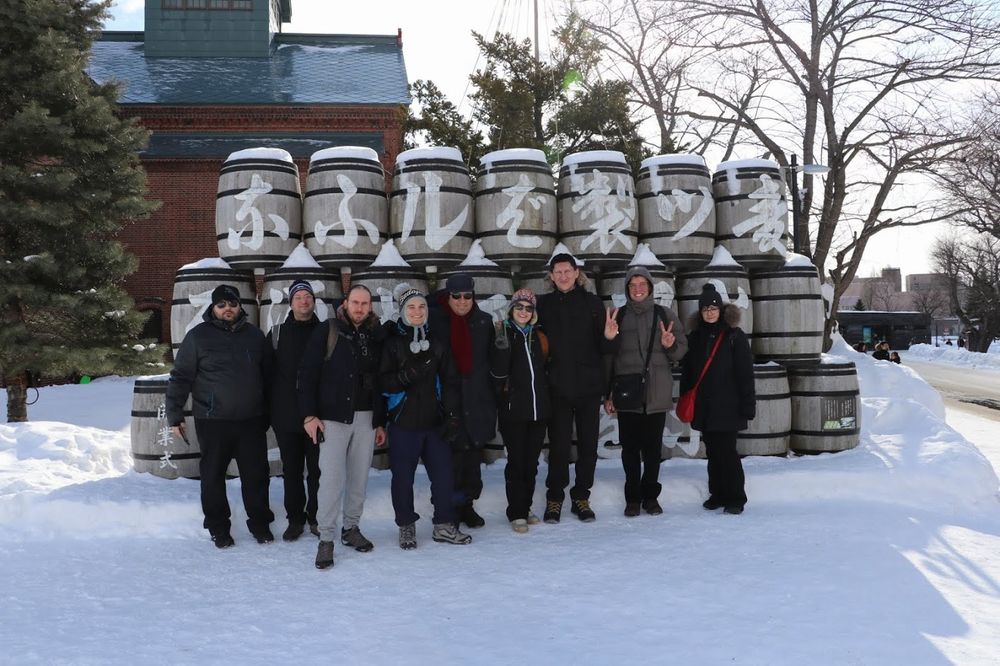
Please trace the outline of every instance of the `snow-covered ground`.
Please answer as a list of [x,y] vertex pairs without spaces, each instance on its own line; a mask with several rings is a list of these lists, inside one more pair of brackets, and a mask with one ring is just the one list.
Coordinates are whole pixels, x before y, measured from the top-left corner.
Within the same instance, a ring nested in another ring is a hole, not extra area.
[[[600,460],[592,499],[598,522],[582,525],[566,512],[563,524],[534,526],[528,535],[514,535],[505,522],[502,461],[485,469],[486,489],[479,505],[488,523],[467,547],[431,543],[427,518],[418,523],[419,549],[398,550],[388,489],[390,473],[373,471],[362,526],[377,548],[365,555],[337,546],[335,568],[324,573],[314,570],[315,539],[258,546],[245,530],[237,480],[228,483],[237,547],[217,552],[202,529],[197,481],[168,481],[131,471],[128,434],[131,380],[108,378],[87,385],[44,388],[27,425],[0,425],[0,662],[18,664],[203,663],[620,663],[638,660],[692,664],[996,664],[1000,642],[1000,516],[997,477],[986,457],[952,427],[984,442],[997,432],[982,418],[944,410],[938,394],[905,366],[876,362],[841,346],[835,351],[858,362],[863,398],[862,444],[851,452],[806,457],[745,459],[750,504],[739,518],[705,510],[704,461],[670,460],[662,469],[664,516],[624,519],[618,461]],[[428,482],[420,476],[417,486],[418,511],[430,516]],[[272,507],[282,517],[280,479],[271,488]],[[535,509],[540,510],[544,489],[540,482]]]
[[1000,371],[1000,343],[992,344],[988,353],[975,352],[955,346],[934,346],[926,344],[912,345],[907,351],[900,353],[903,360],[908,359],[987,370]]

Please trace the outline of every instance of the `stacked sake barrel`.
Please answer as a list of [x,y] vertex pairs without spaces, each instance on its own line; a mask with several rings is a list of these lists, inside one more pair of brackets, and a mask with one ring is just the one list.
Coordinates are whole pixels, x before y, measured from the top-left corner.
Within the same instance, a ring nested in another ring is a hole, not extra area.
[[220,259],[205,259],[194,263],[183,266],[176,272],[170,314],[172,351],[175,355],[184,337],[189,331],[202,322],[212,306],[211,297],[213,291],[219,284],[228,284],[236,288],[240,295],[241,304],[251,322],[256,322],[258,314],[255,283],[252,274],[230,268],[227,263]]
[[300,244],[280,268],[266,274],[263,282],[260,303],[260,327],[265,333],[285,320],[290,307],[288,293],[289,288],[297,280],[307,280],[312,288],[315,300],[315,313],[320,322],[330,318],[343,299],[343,294],[339,275],[319,265],[307,250],[305,244]]

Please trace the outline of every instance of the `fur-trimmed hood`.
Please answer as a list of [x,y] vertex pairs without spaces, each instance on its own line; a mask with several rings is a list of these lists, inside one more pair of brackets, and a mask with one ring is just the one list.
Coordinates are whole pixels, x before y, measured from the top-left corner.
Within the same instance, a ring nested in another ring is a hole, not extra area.
[[[740,308],[732,303],[724,305],[720,318],[723,323],[730,328],[738,328],[741,322],[742,314]],[[703,322],[700,312],[696,312],[690,316],[686,324],[686,330],[689,334],[694,331],[700,328]]]

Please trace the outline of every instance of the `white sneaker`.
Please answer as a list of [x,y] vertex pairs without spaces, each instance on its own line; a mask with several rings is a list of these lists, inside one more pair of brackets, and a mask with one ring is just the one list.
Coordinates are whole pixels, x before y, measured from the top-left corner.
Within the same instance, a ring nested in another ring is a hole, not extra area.
[[526,521],[528,525],[538,525],[541,521],[533,512],[529,511]]
[[526,519],[516,519],[511,521],[511,525],[514,532],[520,534],[527,533],[529,529],[528,522]]

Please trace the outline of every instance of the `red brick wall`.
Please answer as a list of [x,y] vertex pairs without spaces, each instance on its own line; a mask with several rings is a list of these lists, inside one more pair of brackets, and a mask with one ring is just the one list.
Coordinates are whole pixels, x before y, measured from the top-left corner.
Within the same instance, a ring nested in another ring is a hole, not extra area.
[[[207,257],[219,256],[215,236],[215,196],[223,157],[208,159],[148,159],[142,161],[147,173],[150,199],[161,201],[161,207],[147,219],[135,222],[124,229],[120,236],[128,251],[139,259],[139,269],[126,280],[126,288],[141,309],[160,308],[162,315],[162,339],[169,343],[169,311],[175,271],[182,265]],[[255,134],[273,132],[379,132],[383,135],[384,152],[380,157],[386,171],[391,174],[402,140],[401,121],[396,109],[384,107],[123,107],[123,115],[136,118],[150,131],[190,132],[233,131],[234,127]],[[297,160],[304,191],[309,159]]]

